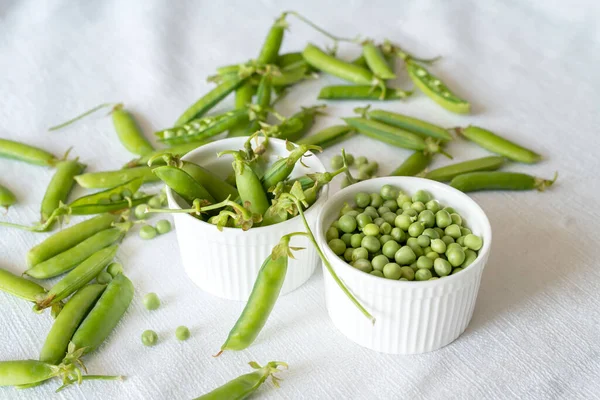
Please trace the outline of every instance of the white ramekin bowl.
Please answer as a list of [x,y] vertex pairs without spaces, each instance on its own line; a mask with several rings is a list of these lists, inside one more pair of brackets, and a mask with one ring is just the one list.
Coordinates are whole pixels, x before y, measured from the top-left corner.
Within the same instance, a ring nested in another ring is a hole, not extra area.
[[[215,226],[199,220],[187,214],[173,214],[182,263],[189,278],[203,290],[221,298],[243,301],[247,300],[262,264],[283,235],[297,231],[305,231],[302,221],[299,217],[272,226],[252,228],[245,232],[240,229],[224,228],[221,232]],[[217,159],[217,153],[222,151],[242,149],[247,137],[239,137],[220,140],[200,147],[185,155],[182,159],[196,163],[225,178],[232,172],[232,158],[229,154]],[[281,291],[282,295],[291,292],[307,281],[313,273],[318,261],[318,256],[313,246],[303,237],[293,237],[291,245],[306,248],[295,253],[295,259],[290,259],[287,275]],[[291,176],[297,177],[314,172],[326,172],[325,168],[316,156],[302,158],[307,167],[297,164]],[[306,211],[305,215],[312,229],[315,229],[318,213],[327,198],[328,187],[324,185],[316,202]],[[269,139],[269,146],[265,155],[272,162],[289,154],[284,141],[277,139]],[[180,198],[167,188],[169,208],[181,209]]]
[[[330,317],[335,326],[350,339],[360,345],[380,352],[396,354],[416,354],[436,350],[454,341],[466,328],[472,316],[483,270],[489,255],[492,236],[490,224],[484,212],[470,197],[447,185],[426,179],[410,177],[384,177],[357,183],[342,190],[330,198],[323,207],[317,223],[317,235],[319,243],[334,269],[350,290],[376,319],[374,325],[356,309],[326,271],[324,275],[326,302]],[[466,225],[476,234],[483,238],[484,244],[475,261],[461,272],[441,279],[428,281],[396,281],[370,275],[354,268],[342,260],[331,251],[325,239],[325,232],[337,217],[344,202],[354,203],[354,195],[359,192],[379,192],[384,184],[390,184],[410,195],[420,189],[430,192],[434,198],[444,205],[453,207],[466,220]]]

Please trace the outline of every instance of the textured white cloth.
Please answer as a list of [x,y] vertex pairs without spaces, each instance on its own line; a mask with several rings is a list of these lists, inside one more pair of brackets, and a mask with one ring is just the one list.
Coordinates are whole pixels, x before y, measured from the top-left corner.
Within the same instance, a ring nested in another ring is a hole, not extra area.
[[[118,256],[136,286],[136,296],[128,313],[104,346],[86,360],[93,374],[126,374],[126,382],[89,382],[54,395],[55,383],[24,391],[0,387],[0,398],[183,399],[199,395],[248,370],[247,361],[284,360],[291,365],[279,390],[266,383],[258,397],[291,399],[494,398],[533,399],[593,398],[600,393],[600,289],[598,224],[599,162],[600,45],[599,2],[587,1],[454,2],[428,1],[272,2],[90,1],[0,1],[0,136],[33,143],[60,155],[70,146],[91,171],[117,168],[131,158],[116,139],[110,120],[99,113],[64,131],[49,133],[47,127],[104,101],[123,101],[138,117],[147,133],[170,125],[187,106],[212,87],[204,81],[218,66],[255,57],[274,18],[284,9],[294,8],[340,36],[361,35],[378,39],[389,38],[422,57],[441,55],[445,57],[431,69],[459,93],[473,102],[473,116],[457,116],[444,110],[419,93],[406,102],[389,102],[380,107],[422,117],[447,127],[478,123],[540,151],[546,159],[535,166],[511,165],[507,169],[550,177],[559,170],[559,182],[546,193],[484,193],[473,195],[489,216],[494,230],[494,243],[471,324],[458,340],[437,352],[414,356],[381,355],[357,346],[335,330],[326,313],[320,270],[302,288],[280,299],[262,334],[250,349],[213,358],[244,304],[216,299],[198,290],[183,274],[174,233],[147,243],[132,235],[122,245]],[[0,293],[0,360],[36,358],[52,321],[48,315],[35,315],[27,303]],[[39,205],[52,170],[0,159],[0,181],[11,188],[21,201],[2,219],[29,223],[38,219]],[[0,228],[0,266],[21,274],[27,250],[47,235]],[[362,137],[343,143],[347,151],[379,160],[382,175],[392,170],[410,153]],[[297,86],[278,106],[283,115],[314,103],[320,86],[340,82],[330,77]],[[291,17],[283,51],[301,50],[307,40],[324,46],[329,40]],[[338,123],[338,117],[351,114],[357,103],[334,103],[315,129]],[[456,140],[448,149],[458,161],[487,154],[473,144]],[[151,313],[141,305],[142,294],[157,291],[164,305]],[[153,328],[161,337],[156,348],[142,347],[140,333]],[[174,340],[174,329],[183,323],[191,328],[192,338],[183,344]],[[339,56],[350,58],[359,53],[356,47],[343,45]],[[337,146],[322,155],[326,161],[341,148]],[[404,72],[399,84],[410,88]],[[435,166],[448,162],[438,156]]]

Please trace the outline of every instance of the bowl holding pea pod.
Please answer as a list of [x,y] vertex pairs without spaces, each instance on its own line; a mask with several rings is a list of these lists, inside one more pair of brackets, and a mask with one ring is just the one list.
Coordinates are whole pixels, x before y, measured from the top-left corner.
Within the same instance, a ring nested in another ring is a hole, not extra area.
[[411,177],[383,177],[353,184],[330,197],[321,210],[317,224],[317,240],[334,269],[350,290],[375,318],[375,324],[368,320],[352,305],[328,274],[324,274],[327,307],[332,322],[348,338],[360,345],[381,352],[395,354],[416,354],[436,350],[451,343],[463,333],[471,320],[483,271],[489,256],[492,238],[490,223],[482,209],[467,195],[447,185],[427,179]]
[[[265,226],[259,223],[246,230],[233,227],[223,227],[219,230],[215,225],[201,220],[189,214],[173,213],[182,263],[187,274],[192,281],[203,290],[218,297],[233,300],[246,301],[252,290],[256,278],[263,262],[284,234],[305,230],[302,221],[298,216],[290,217],[285,221]],[[218,158],[217,153],[243,149],[248,137],[235,137],[220,140],[202,146],[184,156],[181,161],[189,161],[201,166],[223,180],[231,178],[233,172],[231,156],[227,153]],[[281,291],[282,295],[295,290],[308,280],[313,273],[319,261],[316,251],[306,238],[297,236],[292,239],[291,246],[304,249],[294,252],[294,259],[290,259],[289,266]],[[326,168],[314,154],[307,152],[301,162],[296,162],[293,170],[287,180],[292,180],[313,173],[326,173]],[[284,140],[270,138],[261,159],[265,160],[264,170],[280,159],[291,155]],[[304,212],[308,222],[314,230],[319,211],[327,199],[328,185],[323,185],[320,190],[315,202]],[[166,188],[169,207],[173,209],[185,209],[190,207],[170,188]],[[263,143],[260,137],[257,143]]]

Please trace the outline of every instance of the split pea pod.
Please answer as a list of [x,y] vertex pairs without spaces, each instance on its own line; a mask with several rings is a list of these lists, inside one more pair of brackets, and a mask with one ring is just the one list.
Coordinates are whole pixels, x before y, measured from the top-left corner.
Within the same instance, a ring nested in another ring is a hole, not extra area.
[[29,250],[27,254],[27,263],[30,268],[63,252],[73,247],[99,232],[109,228],[120,218],[112,214],[102,214],[57,232]]
[[28,301],[34,302],[46,294],[46,289],[36,283],[11,273],[0,268],[0,291],[10,294]]
[[380,48],[371,42],[366,42],[363,46],[362,53],[365,59],[366,63],[371,71],[378,77],[385,80],[391,79],[395,79],[396,75],[389,65]]
[[69,343],[78,327],[105,289],[107,285],[95,284],[90,284],[81,289],[67,302],[54,322],[42,348],[39,357],[40,361],[52,364],[59,364],[66,355]]
[[270,29],[259,54],[256,61],[260,64],[274,64],[277,60],[279,51],[283,40],[285,29],[287,25],[285,20],[286,14],[282,14],[274,23]]
[[43,309],[57,303],[83,287],[98,275],[112,260],[115,257],[118,247],[117,245],[112,245],[93,254],[68,273],[65,277],[50,289],[44,298],[37,300],[38,309]]
[[80,206],[100,204],[106,204],[123,201],[125,199],[131,199],[134,194],[137,193],[143,182],[143,178],[138,177],[117,186],[79,198],[68,205],[73,208]]
[[203,115],[211,109],[233,91],[243,84],[247,78],[241,78],[239,76],[229,80],[225,80],[200,99],[185,111],[177,120],[173,125],[178,126],[184,124]]
[[315,145],[324,149],[354,136],[355,132],[352,127],[345,125],[336,125],[324,129],[317,133],[301,139],[296,142],[299,145]]
[[463,192],[469,192],[487,190],[531,190],[535,189],[539,191],[543,191],[554,183],[557,177],[556,176],[551,180],[540,178],[523,173],[494,171],[492,172],[473,172],[455,176],[450,183],[451,186]]
[[82,173],[86,166],[80,163],[76,160],[68,160],[57,163],[56,167],[56,171],[47,188],[41,206],[41,217],[42,223],[46,222],[52,214],[59,206],[62,203],[66,203],[69,194],[75,182],[74,178],[78,175]]
[[202,117],[179,126],[154,133],[161,139],[158,140],[170,144],[168,145],[192,141],[204,141],[228,130],[240,123],[248,121],[248,111],[244,108],[230,111],[216,116]]
[[257,277],[251,293],[243,311],[221,348],[221,352],[228,350],[233,350],[237,351],[245,349],[252,344],[266,323],[269,316],[277,300],[287,272],[288,263],[289,237],[285,236],[281,239],[279,246],[273,249],[273,254],[269,255],[262,265]]
[[267,191],[286,179],[288,178],[293,171],[297,162],[310,150],[321,150],[321,148],[317,146],[307,145],[301,145],[295,148],[291,145],[292,149],[288,157],[279,159],[267,170],[262,178],[262,183],[263,189]]
[[446,166],[433,170],[432,170],[425,174],[424,178],[440,181],[450,181],[455,177],[462,174],[481,171],[493,171],[499,169],[504,165],[506,160],[504,157],[496,156],[490,156],[466,161]]
[[318,96],[318,99],[325,100],[369,100],[373,101],[386,100],[395,100],[407,98],[412,94],[412,91],[405,91],[400,89],[388,88],[385,89],[385,96],[383,93],[382,89],[378,87],[368,86],[364,85],[360,86],[348,85],[335,85],[333,86],[327,86],[322,88]]
[[312,44],[308,44],[305,48],[302,54],[307,63],[317,69],[340,78],[359,85],[373,85],[379,83],[371,71],[365,68],[346,62],[326,53],[316,46]]
[[97,233],[71,248],[49,259],[44,261],[25,271],[25,274],[36,279],[48,279],[62,274],[71,270],[98,251],[115,243],[122,239],[126,233],[125,229],[115,227],[104,230]]
[[6,139],[0,138],[0,157],[12,159],[25,162],[31,164],[43,166],[53,166],[59,161],[57,157],[50,153],[42,149],[30,145]]
[[4,186],[0,184],[0,207],[5,207],[7,211],[9,209],[8,208],[16,202],[16,197],[9,189]]
[[279,372],[278,366],[287,368],[287,364],[283,362],[271,361],[263,368],[255,362],[248,363],[255,371],[240,376],[228,382],[222,386],[214,390],[195,399],[196,400],[242,400],[247,398],[251,395],[271,376],[274,385],[278,387],[278,379],[272,374]]
[[211,203],[215,203],[215,199],[207,190],[203,185],[198,182],[183,170],[173,166],[160,166],[152,169],[153,173],[162,181],[180,196],[188,203],[192,204],[195,199],[202,199],[207,200]]
[[20,360],[16,361],[0,361],[0,387],[5,386],[15,386],[30,385],[48,380],[59,375],[62,371],[61,367],[40,361],[36,360]]
[[441,80],[411,59],[407,59],[405,63],[410,78],[417,87],[426,95],[439,105],[452,112],[462,114],[468,114],[470,111],[470,103],[454,94]]
[[368,110],[365,115],[369,118],[377,121],[403,129],[408,131],[446,141],[452,140],[452,137],[446,129],[419,119],[392,112],[383,110]]
[[127,310],[133,298],[134,292],[134,287],[131,281],[123,274],[118,274],[109,284],[97,302],[78,328],[73,336],[72,341],[78,349],[85,349],[85,353],[91,352],[98,348],[110,334]]
[[234,158],[233,165],[235,176],[236,186],[241,200],[245,208],[248,203],[247,207],[252,213],[261,215],[269,208],[269,202],[266,193],[263,188],[261,181],[248,162],[240,152],[232,151],[234,152],[223,152],[218,154],[218,156],[225,154],[232,154]]
[[103,171],[83,174],[75,176],[75,179],[80,186],[90,189],[111,188],[116,187],[137,178],[142,178],[144,183],[156,182],[158,180],[149,167],[145,166],[139,166],[139,167],[110,171]]
[[428,149],[427,143],[418,135],[411,132],[376,121],[375,121],[364,118],[353,117],[355,118],[343,118],[343,120],[356,129],[360,133],[364,135],[398,147],[421,151],[424,151]]
[[201,166],[187,161],[182,161],[182,169],[186,172],[196,181],[206,188],[210,195],[212,195],[217,202],[221,202],[229,197],[233,199],[237,198],[239,194],[236,188],[218,177],[217,175]]
[[148,154],[155,150],[145,137],[138,124],[131,113],[124,109],[122,104],[118,104],[113,108],[112,115],[112,119],[115,130],[123,146],[131,153],[141,156]]
[[513,142],[499,136],[488,130],[475,126],[469,126],[466,128],[457,130],[460,135],[486,149],[492,152],[503,156],[511,160],[519,162],[532,164],[541,160],[541,155],[534,152]]
[[390,173],[390,176],[414,176],[420,173],[425,170],[430,163],[432,159],[432,154],[426,154],[421,151],[416,151],[410,156],[398,167]]

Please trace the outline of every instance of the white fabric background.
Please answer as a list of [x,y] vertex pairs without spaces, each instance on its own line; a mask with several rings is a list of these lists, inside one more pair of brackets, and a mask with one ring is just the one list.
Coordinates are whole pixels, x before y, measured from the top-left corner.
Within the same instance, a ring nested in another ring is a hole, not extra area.
[[[152,131],[170,125],[181,111],[211,87],[204,80],[218,66],[255,57],[274,18],[284,9],[295,8],[338,35],[389,38],[422,56],[444,55],[433,70],[474,105],[471,117],[450,114],[420,94],[406,102],[391,102],[380,107],[422,117],[444,126],[481,124],[540,151],[547,159],[536,166],[513,165],[508,168],[549,177],[558,169],[559,182],[546,193],[484,193],[473,195],[490,217],[494,232],[494,243],[471,324],[457,341],[437,352],[415,356],[380,355],[353,344],[334,329],[326,314],[320,270],[301,289],[280,299],[264,331],[250,349],[213,358],[244,304],[216,299],[198,290],[182,272],[174,233],[145,243],[132,234],[118,252],[137,290],[133,305],[106,344],[86,361],[91,372],[127,375],[125,383],[89,382],[54,396],[55,383],[27,391],[0,388],[0,398],[181,399],[197,396],[248,370],[247,361],[285,360],[291,367],[278,391],[266,383],[258,397],[291,399],[492,398],[547,399],[596,397],[600,391],[600,279],[597,229],[599,184],[598,173],[600,149],[599,124],[600,5],[592,1],[443,2],[439,1],[258,2],[180,1],[0,1],[0,136],[35,143],[60,155],[71,145],[91,171],[117,168],[131,158],[115,137],[109,118],[100,113],[69,129],[49,134],[46,128],[103,101],[122,101],[137,114],[150,138]],[[49,316],[34,315],[26,303],[0,293],[0,360],[36,358],[51,323]],[[53,171],[0,159],[0,181],[13,189],[21,201],[3,220],[34,222],[38,217],[39,203]],[[0,265],[18,274],[25,269],[25,252],[46,235],[0,228]],[[344,144],[347,150],[379,160],[382,175],[394,169],[410,152],[356,137]],[[320,86],[339,81],[330,77],[300,85],[280,104],[280,112],[290,114],[303,105],[313,105]],[[327,39],[290,17],[291,26],[282,51],[300,50],[308,40],[325,46]],[[331,104],[328,116],[319,120],[317,128],[329,126],[361,103]],[[449,149],[458,161],[486,154],[483,150],[458,140]],[[165,304],[156,312],[147,312],[140,303],[143,293],[157,291]],[[160,344],[153,348],[142,347],[139,336],[148,327],[160,333]],[[183,344],[173,340],[174,328],[181,323],[192,327],[192,338]],[[349,58],[357,53],[356,47],[343,46],[339,55]],[[339,150],[339,146],[324,153],[325,162]],[[407,76],[401,75],[401,84],[408,88]]]

